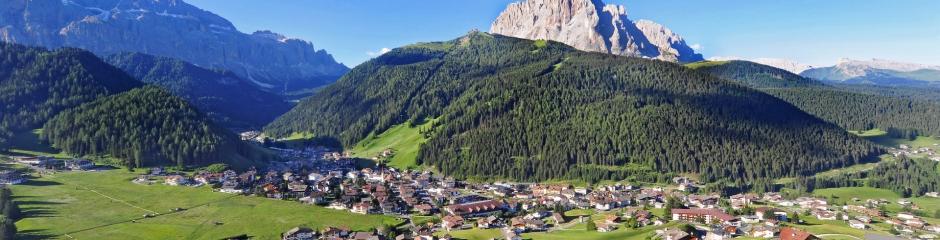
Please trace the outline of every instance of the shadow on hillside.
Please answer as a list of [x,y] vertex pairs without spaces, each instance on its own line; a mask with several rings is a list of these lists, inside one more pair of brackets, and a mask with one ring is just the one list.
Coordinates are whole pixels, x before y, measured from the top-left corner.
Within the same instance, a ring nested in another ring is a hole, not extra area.
[[57,182],[53,181],[39,180],[35,179],[31,179],[18,185],[31,186],[51,186],[62,185],[62,183]]
[[46,229],[32,229],[28,230],[18,231],[14,239],[25,240],[32,240],[37,239],[35,240],[44,239],[52,239],[56,236],[54,235],[48,234]]

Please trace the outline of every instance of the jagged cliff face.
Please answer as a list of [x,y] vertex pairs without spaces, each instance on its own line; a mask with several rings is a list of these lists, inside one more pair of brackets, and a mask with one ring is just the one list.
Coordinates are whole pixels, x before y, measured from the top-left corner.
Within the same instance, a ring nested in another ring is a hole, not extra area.
[[246,79],[250,79],[261,86],[275,92],[284,92],[313,87],[331,82],[347,71],[347,67],[336,62],[331,55],[322,50],[316,51],[311,43],[286,37],[265,31],[248,34],[240,32],[226,19],[179,0],[6,0],[0,7],[0,40],[10,42],[54,48],[65,47],[76,47],[89,50],[99,55],[107,55],[122,52],[138,52],[176,58],[204,67],[229,70]]
[[644,57],[676,62],[692,62],[704,60],[700,54],[696,54],[692,48],[688,46],[682,38],[667,28],[652,21],[640,20],[635,22],[628,19],[625,7],[621,5],[606,5],[600,0],[528,0],[510,4],[491,25],[490,32],[498,34],[529,39],[543,39],[561,42],[581,50],[607,53],[627,56]]

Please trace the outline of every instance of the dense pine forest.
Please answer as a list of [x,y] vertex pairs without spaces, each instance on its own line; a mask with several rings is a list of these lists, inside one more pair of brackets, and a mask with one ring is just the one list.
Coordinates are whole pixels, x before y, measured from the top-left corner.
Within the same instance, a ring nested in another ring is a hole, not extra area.
[[938,94],[913,89],[866,86],[842,85],[830,86],[783,70],[746,61],[731,61],[727,62],[709,62],[689,64],[689,67],[756,88],[773,95],[790,103],[807,112],[847,129],[858,130],[866,130],[877,128],[888,130],[896,137],[909,137],[919,135],[940,135],[940,102],[934,101]]
[[105,60],[117,67],[124,70],[132,76],[144,82],[158,85],[185,99],[206,114],[215,122],[221,125],[232,128],[257,128],[265,125],[289,110],[291,106],[280,97],[272,93],[263,91],[256,85],[229,72],[205,69],[177,59],[134,53],[127,53],[108,56]]
[[238,166],[246,164],[247,159],[257,159],[264,154],[245,144],[241,143],[237,136],[209,122],[204,115],[193,108],[185,101],[156,86],[147,86],[116,95],[100,99],[63,112],[46,123],[42,137],[67,152],[79,155],[107,155],[121,159],[122,165],[137,167],[161,165],[203,165],[211,163],[225,163]]
[[37,128],[60,111],[91,101],[100,97],[123,92],[143,85],[122,71],[102,61],[91,53],[76,49],[62,49],[54,51],[12,44],[1,43],[0,48],[0,151],[7,146],[7,140],[15,133]]
[[863,162],[882,151],[873,145],[774,97],[731,82],[673,64],[642,59],[580,52],[555,42],[531,41],[479,33],[448,42],[418,44],[398,49],[358,66],[336,83],[300,103],[297,107],[265,128],[276,137],[304,131],[342,146],[351,145],[372,133],[381,132],[396,124],[438,118],[432,128],[423,132],[431,139],[420,150],[418,161],[460,178],[512,179],[530,181],[554,179],[582,179],[590,181],[630,177],[653,181],[662,179],[662,171],[699,173],[703,180],[729,179],[741,183],[756,179],[804,175]]
[[799,178],[788,187],[811,193],[814,189],[867,186],[891,190],[904,197],[915,197],[922,196],[927,193],[940,191],[940,177],[937,173],[938,163],[927,159],[912,159],[902,156],[896,161],[882,163],[870,170],[841,174],[833,176],[817,177],[805,177]]

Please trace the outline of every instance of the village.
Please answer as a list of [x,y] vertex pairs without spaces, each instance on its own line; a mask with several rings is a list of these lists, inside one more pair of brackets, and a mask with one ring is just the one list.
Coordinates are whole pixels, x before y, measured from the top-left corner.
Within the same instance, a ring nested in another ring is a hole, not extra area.
[[[152,168],[131,181],[136,184],[160,184],[184,187],[210,186],[214,191],[293,201],[361,214],[380,214],[403,219],[407,223],[394,234],[394,239],[450,239],[450,232],[474,229],[498,229],[504,239],[521,239],[523,233],[560,231],[585,222],[591,231],[610,232],[623,228],[659,227],[653,238],[666,240],[751,238],[812,239],[813,235],[792,226],[799,225],[805,218],[838,221],[854,229],[871,229],[876,222],[890,224],[892,234],[911,239],[936,239],[940,226],[930,224],[912,212],[921,209],[908,199],[900,199],[895,203],[885,199],[854,199],[843,205],[832,204],[826,198],[805,196],[787,198],[785,194],[776,192],[739,194],[728,196],[700,192],[702,186],[691,178],[677,177],[669,184],[634,185],[619,183],[589,187],[576,187],[569,184],[546,184],[501,182],[481,183],[467,182],[425,171],[400,170],[380,165],[372,167],[357,167],[357,158],[322,147],[309,147],[301,150],[273,148],[286,161],[273,163],[264,170],[253,169],[241,172],[230,170],[212,172],[204,170],[186,173],[163,168]],[[301,226],[287,226],[282,239],[392,239],[386,231],[354,232],[343,226],[332,226],[319,231]],[[14,161],[42,174],[58,171],[95,171],[99,168],[92,161],[81,159],[64,160],[45,157],[12,157]],[[0,171],[0,184],[17,184],[25,181],[24,175],[13,170]],[[886,204],[898,204],[908,210],[890,215],[883,210]],[[571,216],[564,213],[578,210],[587,214]],[[909,154],[909,150],[901,146],[897,154]],[[931,192],[926,197],[940,197],[939,193]],[[381,154],[385,156],[392,154],[389,150]]]
[[[290,161],[274,165],[265,171],[252,170],[240,173],[230,170],[219,173],[198,172],[189,176],[166,172],[160,168],[151,169],[150,174],[138,176],[134,183],[191,186],[211,185],[216,191],[232,194],[243,194],[294,201],[362,214],[383,214],[409,220],[409,229],[396,235],[395,239],[449,239],[449,232],[470,229],[500,229],[505,239],[520,239],[522,233],[562,230],[574,224],[589,222],[595,232],[610,232],[622,228],[662,226],[675,222],[696,226],[692,231],[665,227],[656,232],[656,239],[675,240],[702,238],[711,239],[728,239],[738,237],[794,239],[811,239],[811,234],[786,226],[802,223],[801,217],[822,220],[837,220],[854,229],[871,229],[874,222],[889,223],[893,234],[907,238],[936,239],[940,226],[929,224],[911,212],[900,212],[894,215],[885,214],[884,206],[892,202],[885,199],[853,199],[845,205],[830,204],[825,198],[803,196],[790,199],[777,192],[740,194],[727,196],[699,192],[700,184],[689,178],[677,177],[670,186],[639,186],[620,183],[589,188],[560,184],[540,184],[503,182],[483,183],[466,182],[424,171],[405,171],[384,167],[356,168],[355,160],[346,153],[333,152],[323,148],[307,148],[303,150],[274,149]],[[284,239],[380,239],[385,237],[377,232],[351,232],[341,226],[334,226],[319,232],[308,228],[298,227],[284,233]],[[921,209],[905,198],[895,202],[910,211]],[[564,216],[564,212],[579,209],[593,213],[576,217]],[[418,223],[414,220],[419,217],[435,219]],[[926,196],[938,198],[938,193],[932,192]]]

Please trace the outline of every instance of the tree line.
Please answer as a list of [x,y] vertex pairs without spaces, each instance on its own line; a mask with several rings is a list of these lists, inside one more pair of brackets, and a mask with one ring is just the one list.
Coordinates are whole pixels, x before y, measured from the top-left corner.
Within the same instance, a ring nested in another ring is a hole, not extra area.
[[7,148],[11,137],[17,133],[37,128],[61,111],[91,101],[100,97],[126,91],[143,85],[123,72],[103,62],[91,53],[82,50],[67,48],[51,51],[39,48],[7,43],[0,43],[0,150]]
[[120,94],[100,99],[63,112],[47,122],[44,126],[42,137],[64,151],[81,156],[88,155],[102,156],[107,155],[119,159],[119,164],[132,167],[167,165],[176,165],[182,167],[190,165],[204,165],[212,163],[226,163],[232,165],[244,165],[247,160],[262,154],[241,141],[234,135],[208,121],[204,115],[193,108],[185,101],[156,86],[147,86]]

